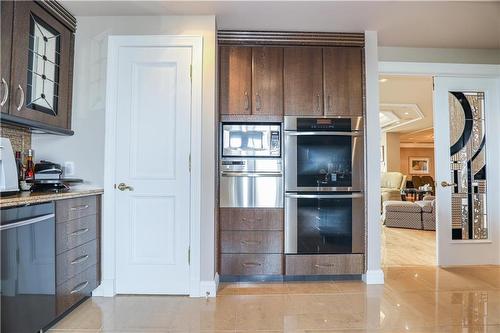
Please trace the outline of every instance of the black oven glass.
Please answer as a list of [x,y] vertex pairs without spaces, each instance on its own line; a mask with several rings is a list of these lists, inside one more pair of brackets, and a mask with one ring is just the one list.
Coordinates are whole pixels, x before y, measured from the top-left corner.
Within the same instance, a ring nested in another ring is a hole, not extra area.
[[297,187],[352,187],[352,137],[345,135],[302,135],[297,137]]
[[300,198],[297,202],[297,253],[302,254],[339,254],[352,253],[352,199],[312,198]]

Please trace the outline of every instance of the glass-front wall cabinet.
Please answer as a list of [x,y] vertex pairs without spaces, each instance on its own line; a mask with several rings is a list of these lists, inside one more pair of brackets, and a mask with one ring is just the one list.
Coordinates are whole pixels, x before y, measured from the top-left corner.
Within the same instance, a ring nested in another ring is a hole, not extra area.
[[[36,122],[49,128],[70,130],[71,124],[71,102],[74,32],[68,25],[64,18],[58,17],[43,4],[32,1],[18,1],[13,3],[12,38],[12,58],[10,62],[10,72],[9,93],[10,103],[5,108],[9,114],[18,118]],[[5,15],[2,11],[2,21]]]

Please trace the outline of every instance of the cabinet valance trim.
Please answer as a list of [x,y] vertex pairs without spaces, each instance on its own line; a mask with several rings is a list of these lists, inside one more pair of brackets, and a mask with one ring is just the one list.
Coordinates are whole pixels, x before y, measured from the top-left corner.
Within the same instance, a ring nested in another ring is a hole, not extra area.
[[260,31],[219,30],[217,36],[219,45],[243,45],[247,46],[258,45],[297,46],[316,46],[320,47],[339,46],[364,47],[365,39],[363,33],[343,33],[321,32],[310,32]]

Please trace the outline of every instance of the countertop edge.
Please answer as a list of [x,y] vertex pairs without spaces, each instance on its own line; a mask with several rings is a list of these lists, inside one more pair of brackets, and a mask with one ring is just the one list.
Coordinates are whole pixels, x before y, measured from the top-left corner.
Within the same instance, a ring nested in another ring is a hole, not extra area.
[[98,189],[78,190],[68,192],[60,193],[30,193],[22,192],[19,194],[14,196],[0,197],[0,208],[6,208],[31,204],[37,203],[41,203],[60,200],[96,195],[102,195],[104,192],[104,190],[99,188]]

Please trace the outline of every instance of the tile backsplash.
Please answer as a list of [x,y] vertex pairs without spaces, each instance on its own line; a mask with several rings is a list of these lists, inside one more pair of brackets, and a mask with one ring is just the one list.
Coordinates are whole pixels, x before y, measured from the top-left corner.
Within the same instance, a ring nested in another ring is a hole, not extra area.
[[14,127],[2,124],[0,127],[0,136],[3,137],[9,138],[14,152],[19,151],[24,152],[31,148],[31,133],[26,129]]

